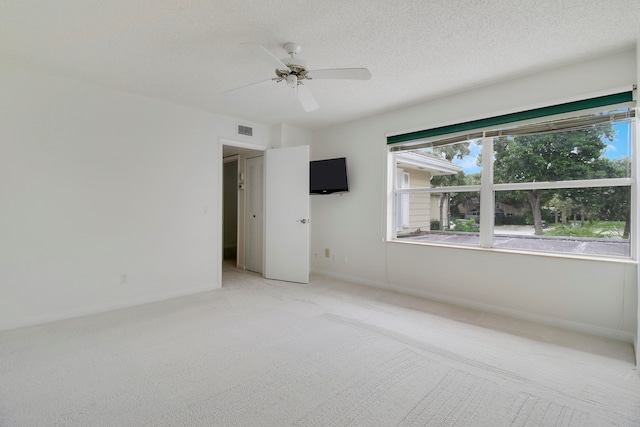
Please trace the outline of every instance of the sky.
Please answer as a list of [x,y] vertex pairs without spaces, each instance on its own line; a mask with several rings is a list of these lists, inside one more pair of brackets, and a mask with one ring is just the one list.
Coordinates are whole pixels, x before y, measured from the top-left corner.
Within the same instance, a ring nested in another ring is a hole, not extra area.
[[[630,157],[631,122],[619,122],[613,125],[615,132],[614,141],[605,141],[607,145],[603,155],[613,160],[626,157]],[[471,152],[462,159],[454,158],[453,163],[463,167],[464,173],[467,175],[481,172],[481,167],[476,164],[476,160],[481,151],[481,146],[471,141],[469,148]]]
[[613,142],[607,141],[607,147],[604,154],[607,158],[616,159],[627,157],[630,157],[630,144],[629,142],[631,138],[631,123],[625,122],[614,124],[614,129],[616,132]]
[[476,160],[481,151],[481,139],[476,142],[471,142],[469,146],[470,154],[466,156],[462,159],[454,158],[453,163],[463,167],[465,175],[477,173],[481,172],[481,167],[477,165]]

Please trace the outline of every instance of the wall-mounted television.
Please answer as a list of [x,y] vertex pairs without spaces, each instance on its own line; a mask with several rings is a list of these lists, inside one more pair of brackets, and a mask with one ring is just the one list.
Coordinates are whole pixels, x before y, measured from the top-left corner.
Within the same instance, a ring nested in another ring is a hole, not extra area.
[[340,158],[312,161],[310,163],[310,194],[327,194],[345,192],[349,191],[347,171],[346,158]]

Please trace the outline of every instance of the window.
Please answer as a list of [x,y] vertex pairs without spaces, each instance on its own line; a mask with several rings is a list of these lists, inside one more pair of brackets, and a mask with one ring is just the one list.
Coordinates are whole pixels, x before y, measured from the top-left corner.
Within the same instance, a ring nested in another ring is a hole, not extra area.
[[627,103],[510,123],[503,123],[475,130],[469,125],[464,131],[424,137],[424,131],[389,145],[394,181],[393,189],[395,230],[391,238],[396,241],[432,243],[595,256],[631,257],[632,186],[634,174],[633,147],[635,115],[634,103]]

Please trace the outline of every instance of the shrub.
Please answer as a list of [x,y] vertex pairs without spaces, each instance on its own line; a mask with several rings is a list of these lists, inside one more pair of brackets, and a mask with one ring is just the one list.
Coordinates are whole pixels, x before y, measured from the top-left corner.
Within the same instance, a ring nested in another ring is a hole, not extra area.
[[544,232],[544,235],[553,236],[582,237],[605,238],[618,238],[622,237],[622,230],[624,227],[624,223],[616,222],[586,221],[583,226],[577,225],[571,225],[567,226],[559,224]]
[[496,225],[527,225],[527,218],[523,215],[515,215],[511,216],[504,216],[501,218],[502,224],[498,224],[497,218],[498,216],[496,218]]
[[479,232],[479,227],[474,219],[463,220],[455,219],[452,220],[453,224],[447,231],[463,232]]

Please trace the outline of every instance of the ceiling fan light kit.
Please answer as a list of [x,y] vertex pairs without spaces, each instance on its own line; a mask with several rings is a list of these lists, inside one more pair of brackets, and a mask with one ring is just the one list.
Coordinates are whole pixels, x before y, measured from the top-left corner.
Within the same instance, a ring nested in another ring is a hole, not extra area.
[[298,80],[297,76],[294,74],[290,74],[286,76],[287,84],[290,87],[295,89],[299,83]]
[[[269,79],[276,83],[286,81],[287,86],[295,90],[296,95],[304,110],[308,112],[316,110],[318,105],[312,93],[303,83],[304,80],[319,79],[334,79],[367,80],[371,78],[370,72],[365,68],[347,68],[333,69],[309,70],[303,60],[295,57],[301,51],[301,46],[295,43],[290,42],[283,45],[284,50],[291,56],[280,60],[261,45],[252,43],[241,44],[257,57],[275,67],[276,78]],[[262,86],[270,80],[266,80],[226,92],[226,94],[232,94],[237,91],[242,90],[256,86]]]

